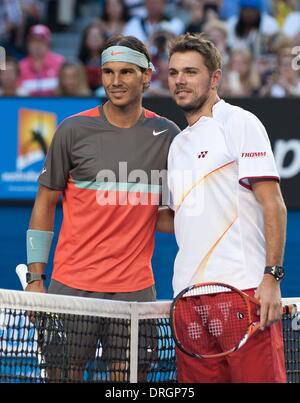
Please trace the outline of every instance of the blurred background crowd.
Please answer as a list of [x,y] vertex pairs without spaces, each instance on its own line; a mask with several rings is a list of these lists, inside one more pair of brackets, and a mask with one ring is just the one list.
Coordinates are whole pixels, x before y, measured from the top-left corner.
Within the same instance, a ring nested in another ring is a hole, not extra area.
[[6,69],[0,71],[0,96],[104,96],[99,67],[101,50],[107,38],[115,34],[134,35],[148,46],[156,72],[146,96],[169,96],[167,81],[168,77],[168,58],[167,41],[173,37],[185,32],[204,32],[207,38],[213,41],[223,55],[223,78],[219,93],[224,97],[300,97],[300,0],[117,0],[0,0],[0,45],[6,49]]

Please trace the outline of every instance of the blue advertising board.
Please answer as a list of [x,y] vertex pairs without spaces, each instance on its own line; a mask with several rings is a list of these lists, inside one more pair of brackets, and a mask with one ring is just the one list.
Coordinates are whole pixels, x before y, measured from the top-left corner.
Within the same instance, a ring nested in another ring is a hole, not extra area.
[[99,104],[99,99],[95,98],[49,98],[45,99],[35,98],[0,98],[1,136],[0,159],[0,199],[5,200],[26,199],[30,200],[34,199],[37,189],[37,179],[43,167],[44,159],[56,128],[66,117],[71,116],[82,111],[95,107]]

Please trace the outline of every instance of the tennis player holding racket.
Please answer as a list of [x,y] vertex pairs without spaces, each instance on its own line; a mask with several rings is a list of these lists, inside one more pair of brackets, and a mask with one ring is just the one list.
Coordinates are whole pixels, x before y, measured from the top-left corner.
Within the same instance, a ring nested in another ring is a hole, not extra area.
[[[279,179],[266,130],[257,117],[243,109],[229,104],[219,98],[217,92],[221,79],[221,55],[214,45],[199,34],[186,34],[175,39],[170,45],[169,78],[170,91],[177,104],[184,112],[189,126],[176,137],[170,148],[169,157],[169,169],[170,205],[175,213],[175,233],[179,248],[175,263],[173,282],[175,296],[189,285],[207,282],[220,282],[229,284],[257,298],[261,304],[255,311],[256,321],[260,321],[260,329],[240,349],[225,357],[214,359],[192,358],[178,349],[177,353],[179,382],[286,382],[282,332],[280,319],[282,314],[281,305],[280,280],[283,276],[283,261],[286,227],[286,210],[279,186]],[[199,312],[199,323],[205,326],[207,319],[213,336],[219,336],[220,328],[216,326],[221,318],[211,318],[204,305]],[[161,230],[172,230],[172,221],[168,229],[167,211],[161,221]],[[224,324],[229,313],[221,304],[219,310]],[[220,345],[212,343],[210,354],[219,354]],[[195,327],[190,337],[198,337],[199,328]],[[182,317],[183,327],[188,318]],[[244,319],[242,313],[238,320]]]

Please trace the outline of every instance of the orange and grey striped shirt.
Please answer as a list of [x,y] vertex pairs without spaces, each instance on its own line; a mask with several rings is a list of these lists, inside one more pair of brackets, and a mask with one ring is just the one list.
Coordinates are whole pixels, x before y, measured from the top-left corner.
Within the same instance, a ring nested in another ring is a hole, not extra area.
[[39,178],[39,183],[49,188],[63,191],[63,221],[55,253],[52,278],[68,286],[79,289],[98,292],[130,292],[147,288],[154,284],[151,262],[154,246],[154,236],[157,213],[161,198],[162,186],[160,172],[166,171],[168,150],[174,137],[180,130],[174,123],[145,109],[135,126],[130,128],[120,128],[112,125],[107,119],[102,107],[97,107],[65,119],[56,131],[46,159],[45,166]]

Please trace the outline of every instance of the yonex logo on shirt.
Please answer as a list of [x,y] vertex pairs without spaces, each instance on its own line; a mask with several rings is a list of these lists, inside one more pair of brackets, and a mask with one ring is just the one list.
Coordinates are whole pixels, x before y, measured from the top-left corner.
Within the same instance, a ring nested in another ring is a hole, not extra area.
[[247,153],[242,153],[242,158],[251,158],[260,157],[264,157],[266,156],[266,152],[245,152]]
[[198,154],[198,158],[205,158],[208,152],[209,151],[201,151],[199,155]]

